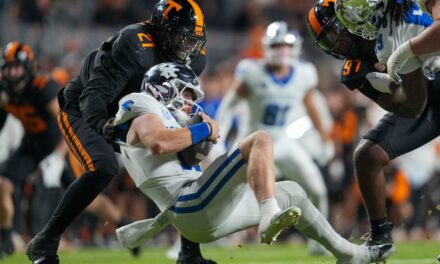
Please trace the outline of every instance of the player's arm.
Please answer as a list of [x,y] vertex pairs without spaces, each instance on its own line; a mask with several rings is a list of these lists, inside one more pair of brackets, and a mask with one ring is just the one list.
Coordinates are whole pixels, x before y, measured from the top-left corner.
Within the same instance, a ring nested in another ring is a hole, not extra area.
[[85,120],[89,123],[92,128],[102,135],[103,131],[103,127],[110,117],[107,108],[108,104],[116,98],[122,90],[128,81],[136,71],[144,66],[144,64],[149,64],[145,60],[149,60],[148,47],[143,47],[138,43],[140,40],[133,31],[121,31],[121,33],[112,45],[103,45],[97,56],[99,56],[97,66],[96,64],[80,98],[80,109]]
[[433,20],[433,24],[423,31],[421,34],[410,40],[410,49],[415,56],[423,55],[426,54],[438,51],[440,51],[440,0],[429,0],[427,4],[427,8],[431,11]]
[[164,124],[158,115],[153,113],[148,113],[139,116],[134,119],[128,133],[128,143],[133,144],[140,142],[147,148],[151,150],[153,154],[158,154],[175,153],[184,149],[203,140],[208,139],[216,140],[218,136],[218,127],[215,121],[210,119],[200,123],[184,128],[178,128],[172,129],[166,128]]

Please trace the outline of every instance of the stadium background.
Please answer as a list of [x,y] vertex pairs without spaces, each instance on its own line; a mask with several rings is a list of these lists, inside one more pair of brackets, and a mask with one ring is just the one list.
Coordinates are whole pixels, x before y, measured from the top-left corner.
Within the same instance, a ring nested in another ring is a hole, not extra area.
[[[204,0],[199,2],[205,14],[208,31],[207,52],[208,64],[202,77],[203,85],[206,93],[205,110],[213,115],[220,100],[230,86],[235,65],[241,59],[247,57],[257,58],[263,56],[260,41],[265,28],[271,21],[284,20],[299,31],[304,38],[302,57],[315,63],[319,74],[319,90],[323,92],[334,119],[333,139],[337,148],[336,156],[325,169],[331,204],[331,222],[338,232],[347,237],[359,237],[367,231],[367,224],[359,194],[354,185],[352,158],[353,150],[359,139],[384,113],[361,95],[349,91],[337,82],[342,63],[325,54],[313,45],[307,31],[307,15],[314,2],[309,0]],[[148,19],[156,0],[91,0],[87,1],[71,0],[0,0],[0,46],[4,47],[7,42],[17,40],[30,44],[36,54],[40,71],[54,76],[64,83],[77,73],[82,58],[104,40],[126,25]],[[440,177],[436,176],[440,171],[440,143],[434,142],[396,161],[387,173],[390,216],[396,224],[394,239],[399,240],[427,240],[440,241]],[[80,247],[118,247],[114,235],[114,227],[106,223],[102,223],[91,215],[83,214],[67,232],[62,247],[66,249]],[[124,213],[135,220],[154,215],[158,211],[134,187],[128,176],[122,174],[106,191]],[[26,217],[29,202],[23,200],[22,223],[18,230],[25,242],[29,240],[28,225],[33,220]],[[250,231],[221,243],[226,244],[256,241],[254,232]],[[174,239],[173,231],[169,230],[155,239],[150,245],[166,246]],[[301,241],[300,237],[292,232],[284,235],[282,241]],[[14,236],[20,249],[20,236]]]

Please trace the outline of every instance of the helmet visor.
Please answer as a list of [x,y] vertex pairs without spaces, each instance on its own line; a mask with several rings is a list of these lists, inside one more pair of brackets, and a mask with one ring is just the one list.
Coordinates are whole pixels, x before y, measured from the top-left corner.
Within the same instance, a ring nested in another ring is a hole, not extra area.
[[176,47],[175,54],[178,59],[185,62],[189,56],[193,56],[198,55],[201,51],[206,42],[204,35],[203,37],[190,34],[179,31],[175,31],[174,35],[171,40],[172,47]]

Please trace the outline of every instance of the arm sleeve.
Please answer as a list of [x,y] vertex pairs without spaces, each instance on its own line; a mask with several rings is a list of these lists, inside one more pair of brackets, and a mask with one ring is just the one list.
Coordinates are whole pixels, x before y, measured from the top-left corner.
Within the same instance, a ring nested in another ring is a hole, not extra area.
[[42,99],[44,104],[48,103],[58,96],[57,95],[60,89],[60,86],[53,80],[49,80],[46,85],[42,91]]
[[105,43],[101,46],[102,50],[98,56],[95,66],[80,98],[80,109],[84,118],[91,126],[95,130],[100,134],[102,133],[101,129],[109,117],[107,107],[120,93],[128,81],[139,69],[148,64],[150,57],[145,55],[147,49],[143,49],[140,42],[136,38],[136,33],[129,30],[123,30],[113,43]]

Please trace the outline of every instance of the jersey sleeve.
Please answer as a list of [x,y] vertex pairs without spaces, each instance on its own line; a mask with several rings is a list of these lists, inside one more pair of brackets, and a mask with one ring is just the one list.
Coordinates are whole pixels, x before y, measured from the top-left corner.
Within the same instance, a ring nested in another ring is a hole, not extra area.
[[118,96],[130,78],[140,69],[149,67],[151,63],[154,44],[149,42],[148,37],[144,37],[145,33],[138,32],[139,30],[130,27],[122,30],[116,38],[113,43],[104,43],[95,66],[80,98],[80,108],[84,118],[98,133],[102,133],[101,129],[103,125],[109,117],[107,106],[111,102]]
[[149,113],[153,113],[161,116],[161,106],[159,102],[149,95],[142,93],[132,93],[123,97],[119,102],[119,107],[115,117],[114,124],[119,125],[125,123],[130,120],[140,115]]
[[42,99],[44,103],[48,103],[57,97],[57,95],[61,88],[54,80],[50,79],[42,90]]
[[345,59],[341,70],[340,77],[340,82],[344,84],[348,89],[353,90],[357,89],[363,85],[366,79],[365,76],[370,72],[378,71],[374,68],[375,61],[367,59],[360,58],[358,59]]

